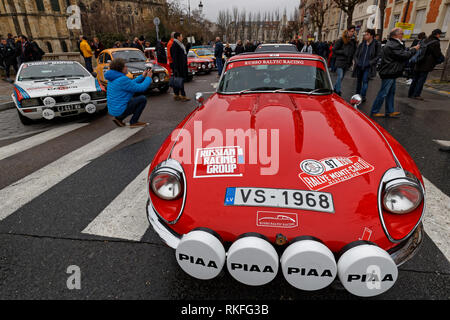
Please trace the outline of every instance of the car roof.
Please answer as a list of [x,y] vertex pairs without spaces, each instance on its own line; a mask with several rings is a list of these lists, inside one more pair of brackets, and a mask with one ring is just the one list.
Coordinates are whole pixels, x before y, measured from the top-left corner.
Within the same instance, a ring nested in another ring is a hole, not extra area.
[[136,51],[140,51],[142,52],[142,51],[136,48],[128,47],[126,48],[109,48],[102,51],[101,53],[108,52],[106,53],[110,53],[118,51],[128,51],[132,50]]
[[289,58],[302,59],[312,59],[325,61],[321,56],[313,54],[302,53],[292,52],[281,52],[277,51],[271,52],[264,52],[248,52],[239,54],[232,57],[228,60],[229,62],[238,60],[263,59],[265,58],[270,59],[275,59],[280,58],[284,59]]

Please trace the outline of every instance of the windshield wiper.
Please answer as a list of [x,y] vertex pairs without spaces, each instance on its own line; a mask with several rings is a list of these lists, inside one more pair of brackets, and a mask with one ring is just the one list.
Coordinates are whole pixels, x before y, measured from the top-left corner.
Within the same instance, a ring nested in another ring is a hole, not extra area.
[[332,93],[332,90],[328,88],[318,88],[314,90],[313,90],[308,93],[308,95],[311,95],[312,93],[321,92],[321,91],[324,92]]
[[140,58],[130,58],[129,57],[128,62],[145,62],[145,60],[143,60]]
[[329,93],[333,92],[329,89],[325,88],[319,88],[315,89],[298,87],[293,87],[291,88],[284,88],[274,91],[277,92],[284,92],[295,91],[308,92],[308,95],[311,95],[310,94],[322,91],[331,92]]
[[259,87],[248,89],[243,90],[238,93],[241,94],[247,92],[258,91],[275,90],[279,90],[283,88],[275,87],[271,87],[267,86],[265,87]]

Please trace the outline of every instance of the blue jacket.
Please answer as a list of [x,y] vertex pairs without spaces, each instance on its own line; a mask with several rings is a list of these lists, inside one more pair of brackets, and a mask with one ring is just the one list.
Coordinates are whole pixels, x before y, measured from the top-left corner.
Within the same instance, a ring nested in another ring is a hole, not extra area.
[[222,43],[221,42],[217,42],[215,45],[215,50],[214,55],[217,59],[217,57],[223,58],[222,57],[224,49],[224,47]]
[[149,77],[145,77],[140,76],[133,80],[129,78],[124,74],[120,72],[114,70],[110,70],[105,73],[105,79],[108,80],[107,93],[107,103],[109,114],[113,116],[119,116],[123,114],[127,107],[128,103],[136,92],[143,92],[147,90],[152,82],[152,79]]

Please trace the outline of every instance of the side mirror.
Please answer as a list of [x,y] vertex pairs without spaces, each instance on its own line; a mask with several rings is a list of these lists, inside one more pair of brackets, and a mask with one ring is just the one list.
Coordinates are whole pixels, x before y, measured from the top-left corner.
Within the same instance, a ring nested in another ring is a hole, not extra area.
[[357,109],[357,107],[361,104],[362,100],[361,96],[358,94],[354,95],[353,95],[350,100],[350,104],[356,109]]
[[203,93],[199,92],[197,92],[195,96],[195,98],[199,106],[203,105],[205,99]]

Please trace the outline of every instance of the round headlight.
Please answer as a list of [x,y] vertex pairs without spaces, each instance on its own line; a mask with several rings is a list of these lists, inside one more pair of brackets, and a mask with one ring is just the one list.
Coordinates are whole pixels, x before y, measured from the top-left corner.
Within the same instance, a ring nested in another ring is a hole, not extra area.
[[158,76],[154,76],[153,79],[154,82],[157,83],[159,82],[159,77]]
[[165,74],[164,73],[160,73],[159,75],[160,81],[164,81],[165,77]]
[[383,205],[386,210],[392,213],[399,214],[405,214],[410,212],[414,210],[419,206],[423,199],[423,193],[420,186],[416,183],[412,181],[405,179],[402,179],[393,181],[387,183],[386,186],[383,198]]
[[167,200],[173,200],[177,198],[181,195],[182,191],[182,184],[180,175],[176,171],[160,169],[155,172],[152,175],[150,183],[153,191],[156,195],[162,199]]

